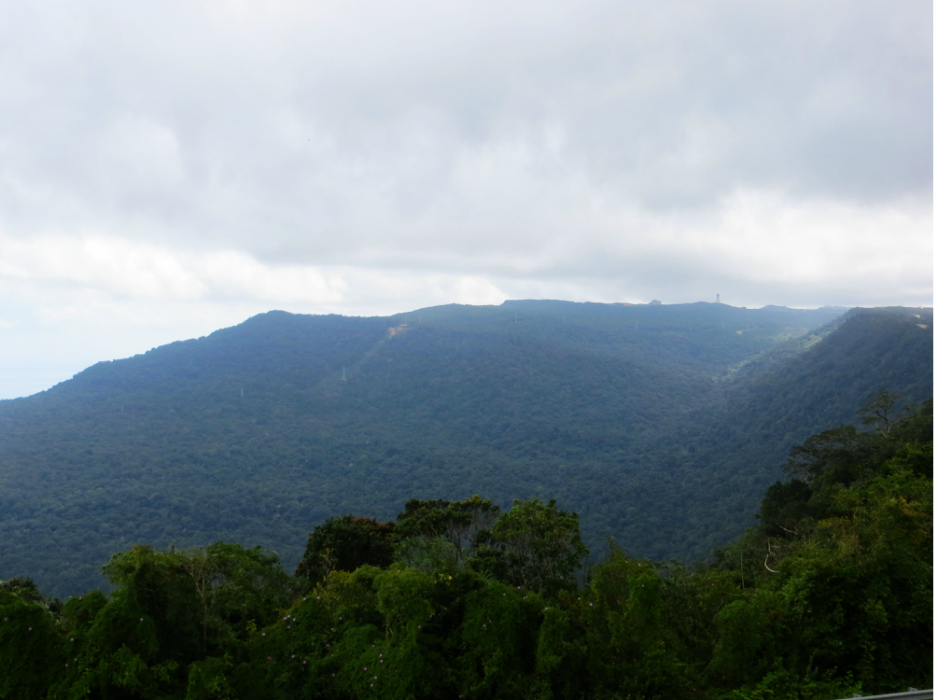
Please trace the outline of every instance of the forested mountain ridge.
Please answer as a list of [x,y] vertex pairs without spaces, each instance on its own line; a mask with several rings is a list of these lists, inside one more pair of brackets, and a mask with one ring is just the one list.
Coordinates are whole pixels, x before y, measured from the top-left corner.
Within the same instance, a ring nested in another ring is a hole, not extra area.
[[287,564],[298,560],[298,544],[313,526],[336,513],[364,513],[386,520],[410,497],[459,498],[481,491],[503,505],[515,497],[556,497],[570,509],[585,513],[584,535],[592,547],[613,533],[627,550],[641,556],[699,558],[729,539],[751,520],[750,507],[771,483],[790,446],[812,431],[852,420],[852,411],[883,386],[912,402],[927,398],[931,375],[931,310],[842,310],[741,309],[713,304],[633,306],[510,301],[498,307],[438,307],[386,318],[314,317],[271,312],[197,340],[174,343],[134,358],[96,365],[41,395],[0,403],[0,576],[31,575],[49,592],[63,595],[92,585],[109,553],[139,543],[189,545],[224,539],[276,547]]
[[[809,424],[822,429],[859,420],[850,407],[865,405],[875,393],[886,388],[901,397],[901,404],[919,403],[931,394],[931,310],[888,308],[854,310],[821,328],[768,351],[724,390],[716,404],[681,422],[674,439],[655,443],[655,454],[670,461],[675,478],[691,479],[698,466],[710,465],[705,483],[706,497],[686,500],[688,542],[697,542],[695,556],[717,543],[709,538],[722,536],[708,526],[710,522],[731,523],[730,514],[738,507],[748,522],[756,503],[793,446],[807,438]],[[733,537],[741,530],[724,525]],[[746,494],[744,502],[736,498],[736,492]],[[652,556],[663,557],[666,553],[655,550]],[[671,448],[672,443],[688,448]]]

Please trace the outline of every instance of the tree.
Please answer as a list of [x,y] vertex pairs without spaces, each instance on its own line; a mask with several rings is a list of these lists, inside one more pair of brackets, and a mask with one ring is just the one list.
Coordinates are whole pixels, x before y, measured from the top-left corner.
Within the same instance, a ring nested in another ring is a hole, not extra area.
[[310,533],[303,558],[296,570],[295,576],[306,579],[313,584],[323,581],[331,571],[353,571],[365,564],[385,569],[393,562],[395,541],[395,522],[380,523],[373,519],[346,515],[329,519]]
[[218,542],[206,548],[193,548],[176,553],[179,565],[191,578],[200,602],[202,623],[202,649],[207,650],[208,626],[212,627],[217,643],[223,644],[244,636],[248,624],[263,625],[274,621],[278,608],[287,606],[288,577],[281,568],[277,555],[263,553],[259,546],[249,549],[237,544]]
[[399,557],[408,564],[422,568],[446,569],[462,566],[476,554],[478,546],[489,531],[499,514],[500,508],[489,500],[474,495],[462,501],[429,500],[412,499],[407,502],[404,511],[398,515],[397,536],[400,541]]
[[506,576],[510,582],[542,592],[554,592],[558,589],[572,587],[574,572],[579,568],[581,559],[589,553],[581,538],[577,514],[559,510],[553,498],[546,506],[538,499],[524,501],[516,499],[510,511],[500,516],[492,530],[493,543],[500,548],[506,565]]
[[590,588],[583,591],[582,600],[570,602],[572,609],[585,625],[589,655],[588,665],[595,685],[614,697],[685,697],[685,669],[675,653],[675,638],[670,625],[665,624],[665,603],[662,580],[649,561],[630,559],[610,541],[611,552],[606,561],[595,567]]
[[758,516],[764,534],[771,536],[786,537],[798,535],[798,523],[811,514],[807,503],[813,494],[811,490],[801,479],[794,479],[787,483],[777,482],[768,489],[762,501]]
[[871,434],[858,432],[854,426],[840,426],[807,438],[804,443],[791,449],[789,458],[782,467],[785,472],[811,486],[818,481],[830,480],[849,484],[862,474],[862,466],[871,454],[873,438]]
[[194,583],[195,589],[201,604],[202,630],[202,651],[206,648],[208,610],[209,606],[209,594],[212,583],[217,574],[216,563],[216,558],[210,555],[206,549],[199,548],[183,551],[179,556],[179,564],[189,575]]
[[243,638],[247,633],[249,626],[265,626],[278,618],[278,610],[288,606],[290,578],[282,569],[278,555],[266,553],[259,546],[247,548],[235,543],[218,542],[209,546],[205,552],[212,558],[215,574],[210,591],[210,612],[232,637]]
[[34,698],[45,697],[49,685],[67,671],[63,640],[55,628],[55,620],[31,580],[22,577],[0,582],[0,698]]
[[163,697],[184,693],[186,666],[203,655],[199,600],[193,580],[181,565],[179,554],[172,552],[158,552],[147,546],[135,546],[130,551],[114,554],[103,570],[116,589],[108,603],[99,592],[67,600],[62,611],[63,627],[75,630],[69,637],[69,653],[72,659],[66,683],[68,697]]

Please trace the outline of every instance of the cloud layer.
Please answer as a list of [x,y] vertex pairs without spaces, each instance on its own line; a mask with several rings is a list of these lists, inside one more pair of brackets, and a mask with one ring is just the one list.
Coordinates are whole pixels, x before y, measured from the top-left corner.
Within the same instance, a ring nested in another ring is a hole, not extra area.
[[506,298],[545,297],[603,301],[691,301],[721,296],[736,305],[929,304],[931,299],[932,61],[930,3],[749,2],[331,2],[6,3],[0,10],[0,332],[7,337],[0,397],[43,388],[50,380],[10,388],[24,361],[63,367],[64,355],[35,350],[52,337],[86,359],[105,359],[242,320],[242,315],[278,307],[295,311],[382,314],[446,302],[497,303]]

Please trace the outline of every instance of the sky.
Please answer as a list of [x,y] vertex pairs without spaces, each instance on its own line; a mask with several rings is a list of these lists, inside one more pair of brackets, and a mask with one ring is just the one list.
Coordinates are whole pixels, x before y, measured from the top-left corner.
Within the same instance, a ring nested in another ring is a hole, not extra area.
[[131,356],[175,340],[198,337],[265,311],[385,315],[446,303],[498,304],[507,299],[681,303],[720,300],[738,307],[932,305],[932,4],[924,1],[749,0],[520,0],[88,1],[0,0],[0,400],[41,392],[99,361]]

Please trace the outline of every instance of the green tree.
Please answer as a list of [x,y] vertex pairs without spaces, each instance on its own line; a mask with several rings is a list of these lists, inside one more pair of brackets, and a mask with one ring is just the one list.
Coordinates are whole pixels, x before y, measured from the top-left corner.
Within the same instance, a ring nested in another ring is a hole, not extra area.
[[400,541],[396,557],[408,564],[427,569],[448,570],[465,564],[467,560],[476,555],[479,544],[489,532],[499,514],[500,508],[489,500],[475,495],[468,499],[457,501],[412,499],[407,502],[404,511],[398,515],[396,535]]
[[245,637],[248,626],[265,625],[273,622],[279,609],[287,606],[290,580],[281,567],[278,556],[264,553],[260,547],[246,548],[238,544],[218,542],[208,547],[187,549],[176,553],[177,560],[181,568],[190,576],[200,603],[202,632],[202,650],[208,652],[208,632],[210,627],[213,652],[218,645],[224,646]]
[[45,697],[47,690],[51,684],[67,673],[73,663],[66,656],[64,641],[56,628],[56,619],[30,579],[18,578],[0,582],[0,698],[15,700]]
[[518,499],[513,501],[513,508],[499,517],[492,530],[493,541],[502,554],[506,569],[506,577],[509,582],[544,593],[553,593],[559,589],[574,587],[574,572],[579,568],[582,558],[588,554],[588,550],[582,542],[577,514],[559,510],[553,498],[546,506],[538,499],[523,501]]
[[247,548],[235,543],[218,542],[209,546],[205,553],[213,559],[214,576],[209,594],[209,612],[223,626],[224,634],[218,639],[244,639],[250,629],[270,624],[276,620],[280,610],[288,607],[291,596],[291,578],[283,571],[278,555],[264,552],[260,546]]
[[863,412],[878,429],[861,433],[849,426],[819,433],[792,450],[791,471],[808,480],[772,485],[762,503],[759,527],[748,530],[741,543],[720,560],[726,568],[741,566],[745,552],[747,565],[739,571],[747,590],[716,614],[717,644],[708,671],[715,685],[737,688],[742,697],[842,697],[844,690],[895,691],[907,685],[930,686],[932,566],[931,402],[892,419],[893,396],[881,394]]
[[572,612],[586,628],[591,678],[595,687],[618,697],[686,697],[685,670],[676,653],[675,636],[671,627],[665,624],[665,601],[663,595],[663,581],[649,561],[628,558],[613,544],[608,560],[594,568],[592,584],[577,601],[565,593],[564,600],[570,599]]
[[522,589],[494,580],[470,591],[462,598],[463,620],[455,638],[460,642],[454,665],[463,686],[470,689],[470,697],[485,698],[503,698],[522,697],[528,686],[536,665],[535,650],[539,627],[544,605],[541,597],[530,590]]
[[932,681],[931,672],[932,522],[931,479],[915,475],[896,458],[885,463],[881,473],[860,488],[839,490],[834,499],[834,516],[820,521],[814,533],[780,561],[781,574],[771,585],[779,584],[797,630],[795,638],[815,666],[851,671],[868,689],[875,692],[894,691],[909,683],[918,687],[929,687]]
[[314,528],[309,537],[303,557],[296,570],[295,576],[306,580],[313,584],[323,581],[331,571],[353,571],[365,564],[382,568],[388,567],[394,560],[395,522],[380,523],[373,519],[347,515],[328,519],[325,523]]
[[793,479],[789,482],[777,482],[768,489],[763,499],[757,516],[760,521],[760,527],[765,534],[774,537],[787,538],[796,536],[800,534],[798,528],[802,520],[811,516],[812,511],[808,503],[813,494],[809,486],[799,479]]
[[187,666],[202,656],[201,608],[193,580],[181,564],[180,557],[172,552],[157,552],[147,546],[137,546],[126,552],[115,554],[103,570],[115,587],[111,600],[107,603],[99,592],[67,600],[62,610],[63,626],[71,631],[68,642],[72,663],[68,679],[53,690],[53,697],[103,697],[142,698],[184,694]]
[[872,434],[858,432],[854,426],[840,426],[807,438],[804,443],[791,449],[789,458],[783,466],[784,471],[790,475],[803,481],[814,488],[826,483],[841,483],[848,485],[863,475],[871,457],[875,441]]

